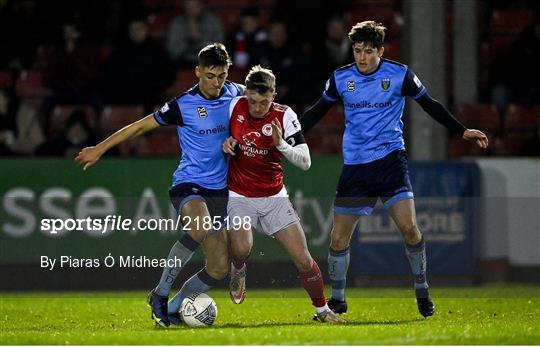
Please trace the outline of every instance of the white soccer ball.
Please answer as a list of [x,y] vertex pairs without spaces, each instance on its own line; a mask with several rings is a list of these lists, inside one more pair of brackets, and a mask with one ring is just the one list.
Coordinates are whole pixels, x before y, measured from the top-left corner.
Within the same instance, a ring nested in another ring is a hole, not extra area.
[[184,323],[190,327],[196,327],[209,326],[213,324],[217,317],[217,306],[215,302],[211,297],[204,293],[194,293],[183,300],[180,309],[180,314]]

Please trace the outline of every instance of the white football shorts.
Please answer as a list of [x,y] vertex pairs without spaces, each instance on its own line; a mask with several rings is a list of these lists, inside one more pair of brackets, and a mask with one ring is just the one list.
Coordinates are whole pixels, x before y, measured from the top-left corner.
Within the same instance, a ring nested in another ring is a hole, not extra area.
[[299,222],[299,218],[290,201],[287,194],[283,194],[283,190],[275,196],[269,197],[255,198],[242,196],[230,191],[227,211],[230,220],[244,220],[249,217],[251,227],[257,229],[270,237],[277,232]]

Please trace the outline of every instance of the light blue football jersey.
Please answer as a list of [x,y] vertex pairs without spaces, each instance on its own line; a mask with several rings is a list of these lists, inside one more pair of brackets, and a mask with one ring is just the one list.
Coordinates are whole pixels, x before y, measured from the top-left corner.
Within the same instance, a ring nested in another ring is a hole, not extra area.
[[243,94],[245,89],[242,85],[226,81],[219,97],[215,99],[208,99],[203,96],[197,85],[174,99],[168,102],[159,110],[154,113],[154,117],[160,125],[176,125],[182,154],[180,163],[173,175],[172,186],[182,183],[194,183],[209,189],[224,189],[227,184],[227,159],[222,150],[222,144],[229,135],[229,104],[232,99]]
[[384,157],[392,151],[405,148],[403,137],[403,125],[402,118],[405,102],[405,95],[417,99],[426,93],[426,89],[421,82],[407,66],[399,63],[382,58],[378,67],[375,71],[367,75],[360,72],[355,64],[351,64],[336,70],[327,82],[322,97],[331,102],[336,102],[340,100],[343,102],[345,119],[345,130],[343,138],[343,155],[345,164],[350,165],[368,163]]

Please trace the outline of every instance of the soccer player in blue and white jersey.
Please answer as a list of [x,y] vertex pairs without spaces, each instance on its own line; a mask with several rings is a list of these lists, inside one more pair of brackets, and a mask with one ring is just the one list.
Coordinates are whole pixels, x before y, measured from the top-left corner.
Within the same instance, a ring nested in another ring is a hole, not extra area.
[[226,277],[229,271],[229,263],[227,243],[227,234],[224,228],[216,230],[211,224],[202,222],[207,219],[224,226],[223,220],[226,216],[228,195],[227,182],[227,159],[221,148],[222,144],[229,135],[229,102],[234,98],[244,94],[244,86],[226,80],[231,61],[223,44],[215,43],[204,47],[199,53],[195,73],[199,80],[198,84],[179,96],[168,102],[158,111],[121,129],[94,147],[84,148],[76,158],[77,163],[83,166],[85,170],[94,165],[106,151],[124,141],[133,138],[160,126],[173,125],[177,127],[182,155],[181,161],[173,176],[172,187],[169,192],[172,204],[182,217],[181,221],[188,231],[173,246],[167,259],[180,259],[183,268],[201,243],[206,259],[206,267],[187,281],[176,296],[168,304],[168,296],[172,285],[182,267],[165,267],[158,285],[149,293],[149,304],[152,310],[152,318],[160,325],[180,324],[181,320],[178,312],[182,299],[193,292],[204,292],[217,284],[218,281]]
[[423,317],[432,316],[436,308],[430,296],[426,276],[425,241],[417,226],[412,187],[410,183],[404,142],[402,118],[406,95],[413,98],[431,117],[468,141],[474,141],[480,148],[488,148],[488,138],[480,130],[468,129],[458,122],[443,105],[429,96],[426,89],[417,76],[405,65],[382,58],[384,48],[385,26],[372,21],[354,24],[349,34],[352,45],[355,63],[335,70],[327,82],[322,96],[313,107],[307,110],[301,119],[301,126],[305,133],[316,124],[336,102],[340,101],[344,104],[345,128],[343,139],[343,150],[344,164],[338,185],[334,205],[334,218],[328,260],[329,274],[332,286],[332,297],[327,304],[337,313],[344,313],[347,309],[345,294],[346,275],[349,263],[349,246],[352,234],[360,216],[370,214],[379,197],[383,202],[404,238],[406,252],[413,274],[418,308]]

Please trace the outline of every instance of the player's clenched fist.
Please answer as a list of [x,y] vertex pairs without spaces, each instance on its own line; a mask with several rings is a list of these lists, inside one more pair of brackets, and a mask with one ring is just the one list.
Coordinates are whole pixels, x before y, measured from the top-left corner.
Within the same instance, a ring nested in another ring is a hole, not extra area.
[[235,148],[238,143],[238,141],[231,136],[224,141],[224,142],[222,146],[222,150],[226,153],[234,156],[235,154]]
[[102,154],[100,150],[99,151],[97,147],[94,146],[90,146],[92,147],[87,147],[82,149],[76,157],[75,160],[76,163],[83,166],[83,170],[86,170],[92,166],[98,161]]

